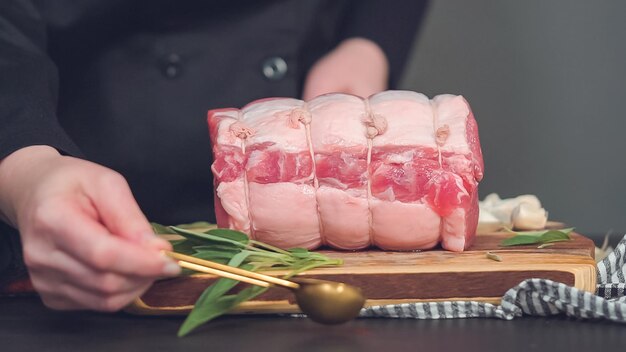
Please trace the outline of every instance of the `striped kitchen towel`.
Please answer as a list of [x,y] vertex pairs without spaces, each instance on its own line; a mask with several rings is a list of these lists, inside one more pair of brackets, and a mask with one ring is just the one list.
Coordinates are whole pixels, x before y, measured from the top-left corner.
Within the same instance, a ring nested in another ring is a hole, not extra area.
[[510,320],[523,315],[535,315],[542,316],[562,314],[577,318],[606,319],[618,322],[626,322],[626,278],[626,234],[613,252],[597,265],[598,282],[596,295],[564,284],[544,279],[529,279],[508,290],[503,297],[500,305],[470,301],[457,301],[410,303],[369,307],[362,310],[360,316],[365,317],[409,318],[420,319],[438,319],[484,317]]

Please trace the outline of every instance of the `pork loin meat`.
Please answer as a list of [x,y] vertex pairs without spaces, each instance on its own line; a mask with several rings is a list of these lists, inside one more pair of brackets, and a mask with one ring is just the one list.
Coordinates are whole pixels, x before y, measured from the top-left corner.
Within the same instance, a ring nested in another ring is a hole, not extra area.
[[215,206],[218,226],[247,232],[252,238],[284,248],[301,247],[312,249],[324,245],[341,249],[353,250],[374,246],[389,250],[406,250],[429,249],[441,243],[443,248],[458,252],[468,248],[474,238],[478,219],[478,203],[477,186],[483,175],[483,163],[476,121],[467,102],[462,96],[440,95],[431,100],[421,94],[408,91],[386,91],[365,99],[345,94],[327,94],[307,102],[289,98],[266,99],[253,102],[241,109],[228,108],[208,111],[208,121],[214,156],[212,171],[214,175]]

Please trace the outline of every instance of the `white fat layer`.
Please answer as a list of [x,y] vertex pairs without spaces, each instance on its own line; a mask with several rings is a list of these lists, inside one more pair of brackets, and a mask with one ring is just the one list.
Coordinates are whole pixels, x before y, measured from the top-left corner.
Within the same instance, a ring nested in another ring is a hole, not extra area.
[[273,144],[278,148],[287,152],[299,152],[308,149],[305,127],[293,128],[289,121],[290,114],[295,109],[300,108],[304,105],[303,101],[289,98],[281,98],[253,103],[245,107],[242,111],[242,116],[241,120],[245,125],[253,130],[253,134],[245,140],[248,146],[256,144],[269,143]]
[[249,232],[250,228],[250,223],[247,202],[244,189],[244,183],[241,178],[231,182],[221,182],[216,189],[216,194],[219,199],[225,211],[229,216],[229,228],[235,229],[240,231]]
[[358,147],[366,148],[367,144],[367,140],[365,136],[365,127],[363,123],[363,117],[365,112],[364,107],[363,100],[354,96],[342,94],[332,94],[318,97],[308,102],[308,108],[312,115],[311,128],[312,143],[315,153],[333,153],[345,148]]
[[388,127],[385,133],[377,136],[373,140],[374,151],[377,147],[398,146],[421,146],[435,148],[436,146],[433,136],[433,125],[432,110],[430,106],[428,98],[422,94],[406,91],[393,91],[380,93],[375,95],[370,98],[370,106],[373,113],[383,116],[388,121]]
[[400,153],[390,153],[384,160],[388,163],[403,164],[412,161],[414,157],[415,153],[414,151],[410,150]]
[[215,144],[222,145],[235,146],[240,147],[240,140],[230,133],[230,128],[233,123],[237,122],[238,114],[238,110],[232,110],[221,112],[216,114],[218,120],[217,131],[217,143]]
[[452,95],[440,95],[433,98],[434,105],[437,110],[438,120],[438,128],[448,124],[450,132],[446,142],[441,147],[441,153],[450,152],[460,154],[467,154],[471,153],[467,138],[467,121],[470,111],[463,97]]
[[450,215],[442,219],[441,235],[442,247],[450,251],[461,252],[464,250],[468,229],[466,227],[466,220],[467,214],[464,209],[458,208],[453,211]]

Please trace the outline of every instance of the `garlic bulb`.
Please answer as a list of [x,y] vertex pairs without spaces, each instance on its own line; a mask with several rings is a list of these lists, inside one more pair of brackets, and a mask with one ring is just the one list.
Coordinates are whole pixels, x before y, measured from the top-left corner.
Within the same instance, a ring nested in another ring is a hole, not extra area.
[[511,216],[512,225],[514,229],[525,230],[533,230],[545,228],[548,217],[548,212],[544,209],[532,203],[521,203],[513,209]]
[[480,233],[488,233],[495,232],[503,228],[503,225],[501,221],[491,213],[480,208],[477,232]]
[[497,193],[491,193],[485,197],[483,201],[479,202],[479,231],[489,229],[491,232],[495,228],[507,227],[522,230],[535,230],[545,228],[548,218],[548,212],[542,207],[539,199],[534,195],[526,194],[511,198],[501,199]]

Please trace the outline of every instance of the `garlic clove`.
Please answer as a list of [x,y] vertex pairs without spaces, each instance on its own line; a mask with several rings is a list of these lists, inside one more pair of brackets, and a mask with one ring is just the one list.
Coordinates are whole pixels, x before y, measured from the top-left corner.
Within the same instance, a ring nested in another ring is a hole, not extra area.
[[505,226],[501,221],[490,212],[480,206],[479,211],[479,216],[477,232],[482,234],[495,232],[501,229]]
[[545,228],[548,217],[548,212],[536,204],[530,203],[521,203],[516,207],[514,208],[511,214],[511,219],[514,229],[523,230],[536,230]]
[[479,208],[479,222],[500,222],[499,219],[495,216],[489,211],[483,208]]
[[492,193],[488,195],[487,195],[482,202],[479,203],[486,208],[492,208],[496,206],[501,202],[501,199],[497,193]]
[[537,208],[541,208],[542,206],[540,200],[534,195],[528,194],[524,194],[526,195],[521,195],[514,198],[517,203],[520,204],[524,203],[529,204],[534,207]]

